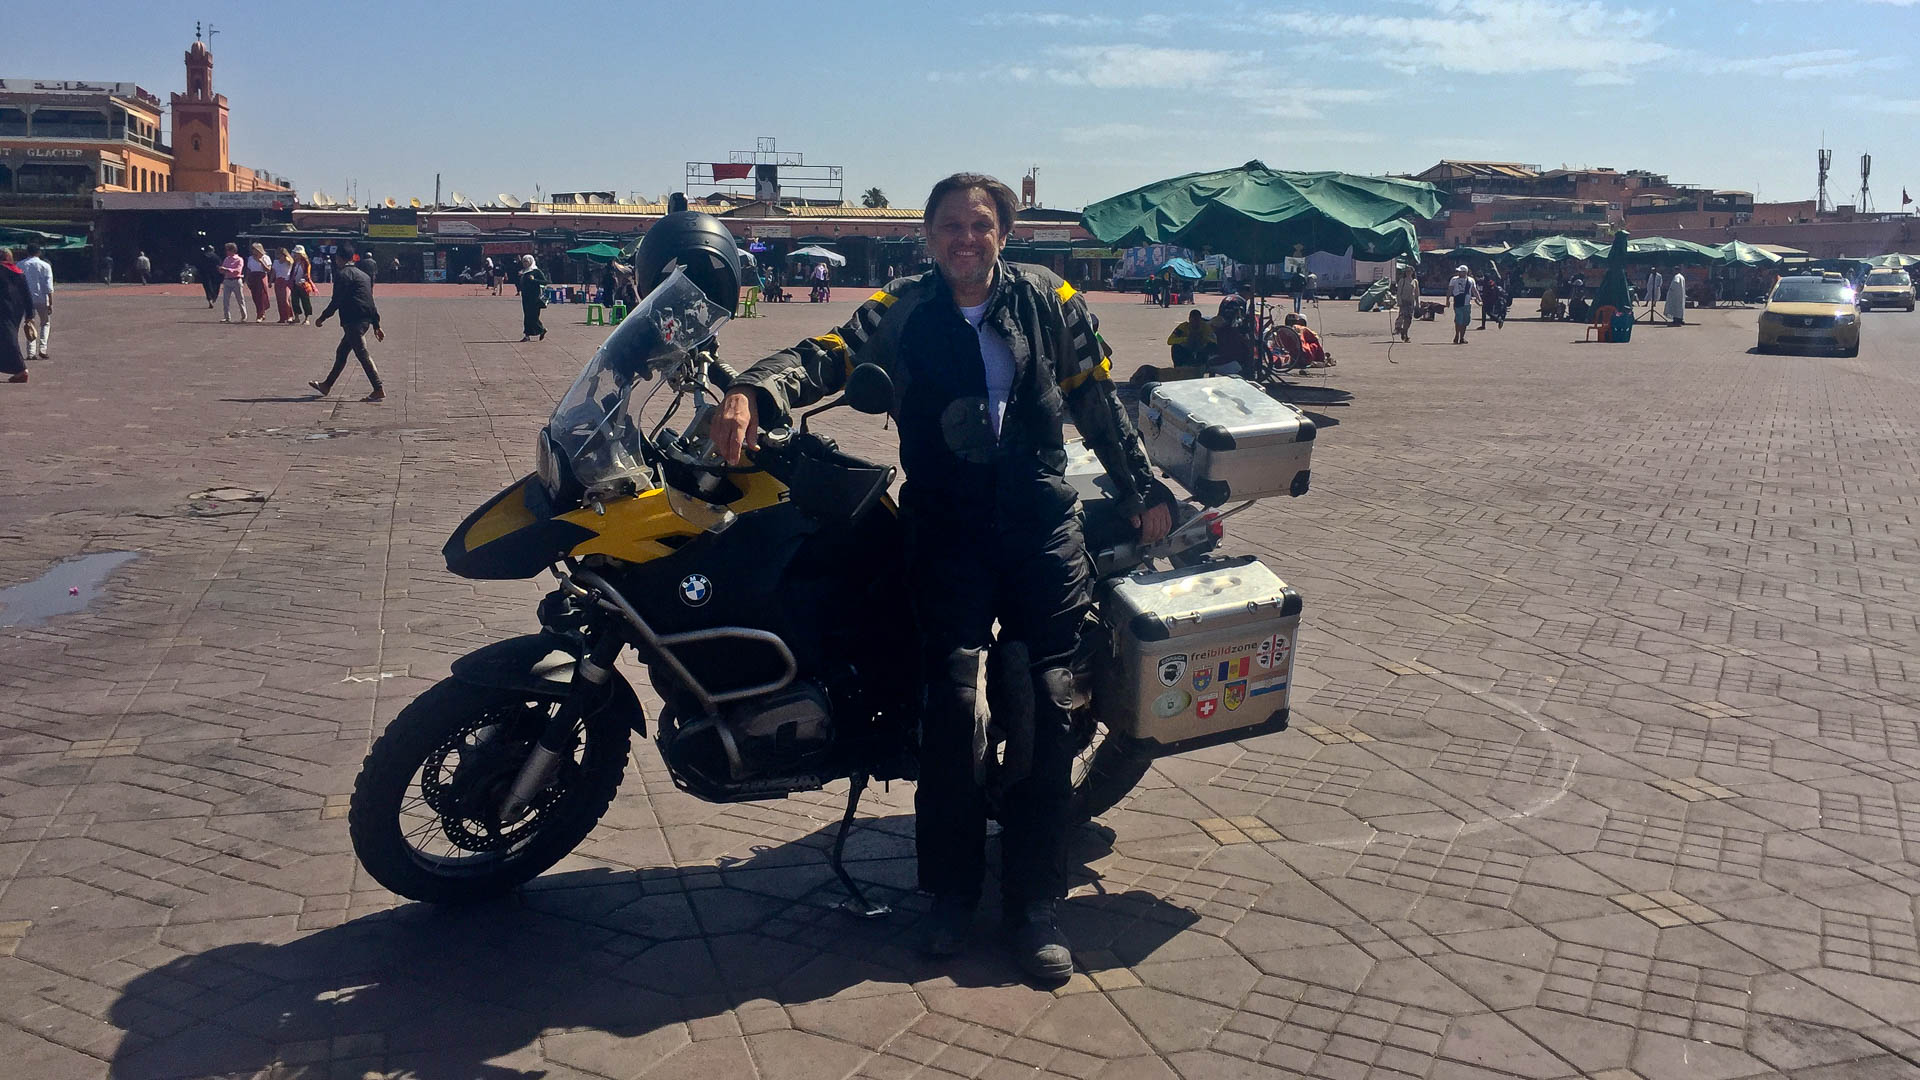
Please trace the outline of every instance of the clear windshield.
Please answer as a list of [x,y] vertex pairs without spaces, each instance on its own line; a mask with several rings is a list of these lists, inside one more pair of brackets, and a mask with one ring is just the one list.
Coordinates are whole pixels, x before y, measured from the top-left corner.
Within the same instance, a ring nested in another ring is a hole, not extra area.
[[1870,287],[1879,286],[1888,286],[1905,287],[1912,283],[1908,272],[1901,270],[1878,270],[1868,273],[1865,284]]
[[1854,298],[1852,291],[1841,283],[1810,279],[1783,279],[1776,287],[1771,298],[1774,303],[1790,303],[1851,304]]
[[552,414],[546,429],[557,449],[568,459],[575,477],[589,490],[643,471],[638,449],[639,425],[629,411],[636,384],[679,366],[692,352],[713,338],[731,316],[708,300],[702,291],[677,269],[622,320],[590,360]]

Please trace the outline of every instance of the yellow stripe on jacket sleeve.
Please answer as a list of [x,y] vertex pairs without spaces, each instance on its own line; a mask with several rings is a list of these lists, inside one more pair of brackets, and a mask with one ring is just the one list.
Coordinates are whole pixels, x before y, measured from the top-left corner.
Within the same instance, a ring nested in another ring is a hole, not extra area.
[[897,297],[883,289],[874,293],[869,298],[869,302],[878,302],[884,307],[890,307],[896,302]]
[[1089,379],[1096,381],[1110,381],[1110,359],[1103,357],[1097,365],[1060,380],[1059,387],[1064,391],[1070,392]]
[[853,354],[842,337],[837,333],[832,332],[808,339],[842,358],[847,373],[851,374],[854,367]]

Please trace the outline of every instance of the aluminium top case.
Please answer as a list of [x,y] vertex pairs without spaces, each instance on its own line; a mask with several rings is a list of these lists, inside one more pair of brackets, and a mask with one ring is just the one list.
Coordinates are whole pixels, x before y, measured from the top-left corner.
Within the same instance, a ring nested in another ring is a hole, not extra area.
[[1210,506],[1283,494],[1298,496],[1308,491],[1315,426],[1297,407],[1271,398],[1261,388],[1239,377],[1222,376],[1175,382],[1149,383],[1142,387],[1139,425],[1150,459],[1202,503]]

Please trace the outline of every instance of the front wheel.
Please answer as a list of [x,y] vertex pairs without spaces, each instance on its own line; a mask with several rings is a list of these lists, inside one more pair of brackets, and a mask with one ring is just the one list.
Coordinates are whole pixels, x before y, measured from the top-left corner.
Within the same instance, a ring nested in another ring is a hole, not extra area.
[[478,686],[448,678],[409,704],[373,745],[357,778],[349,813],[349,830],[355,853],[370,875],[387,889],[414,900],[440,904],[472,903],[502,895],[554,865],[584,839],[610,804],[624,773],[630,744],[628,719],[618,687],[614,701],[576,725],[570,753],[563,755],[552,781],[515,821],[502,821],[496,812],[559,703],[514,690]]

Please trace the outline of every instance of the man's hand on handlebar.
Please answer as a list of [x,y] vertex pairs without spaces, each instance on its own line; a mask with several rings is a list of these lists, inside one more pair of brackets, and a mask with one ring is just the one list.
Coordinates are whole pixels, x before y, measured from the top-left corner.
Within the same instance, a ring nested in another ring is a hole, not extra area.
[[1165,538],[1171,530],[1172,522],[1171,506],[1162,501],[1149,508],[1144,514],[1133,517],[1130,522],[1140,531],[1141,542],[1149,544],[1155,543]]
[[745,388],[727,392],[710,425],[709,435],[717,452],[728,466],[739,465],[744,451],[759,449],[757,406],[753,393]]

